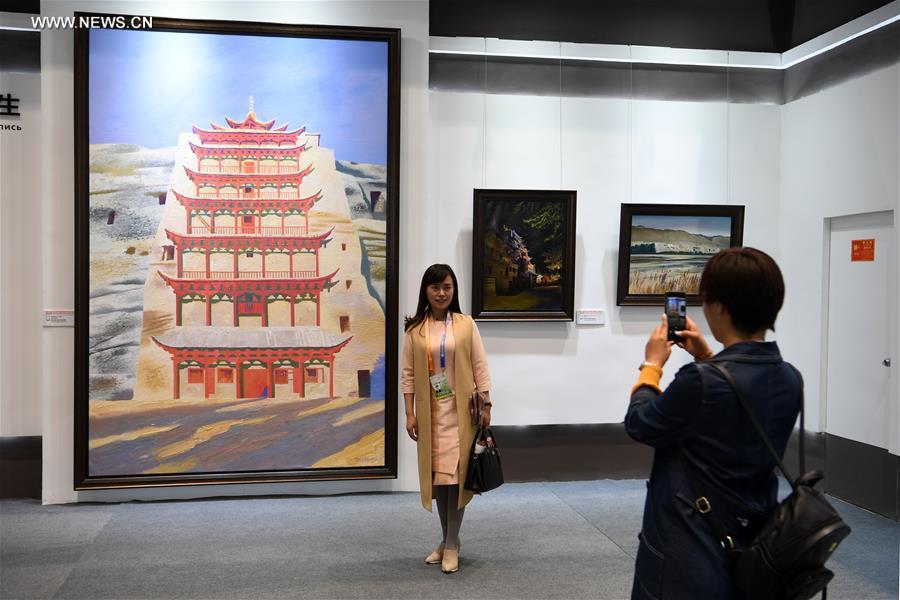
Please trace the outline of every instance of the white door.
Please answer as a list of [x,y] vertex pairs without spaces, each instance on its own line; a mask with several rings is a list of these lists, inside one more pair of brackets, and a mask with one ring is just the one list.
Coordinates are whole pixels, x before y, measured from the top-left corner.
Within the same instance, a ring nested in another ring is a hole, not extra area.
[[[899,302],[889,299],[889,278],[895,270],[896,255],[892,211],[854,215],[831,219],[830,236],[826,386],[825,391],[826,413],[825,428],[828,433],[885,449],[889,448],[891,431],[890,425],[891,369],[885,361],[890,360],[891,332]],[[871,247],[874,243],[874,260],[867,260]]]

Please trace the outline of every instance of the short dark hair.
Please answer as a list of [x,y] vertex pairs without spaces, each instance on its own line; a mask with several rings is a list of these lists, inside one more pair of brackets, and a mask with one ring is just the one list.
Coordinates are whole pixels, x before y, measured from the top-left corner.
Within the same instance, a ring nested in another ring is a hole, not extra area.
[[407,316],[405,319],[405,331],[408,331],[414,327],[424,322],[430,309],[426,291],[429,285],[442,283],[449,274],[453,283],[454,291],[451,301],[448,307],[449,313],[461,313],[458,295],[459,290],[456,276],[451,267],[446,264],[433,264],[427,268],[422,277],[417,305],[416,313],[411,317]]
[[705,303],[719,302],[727,311],[735,327],[743,333],[753,333],[763,329],[775,330],[775,320],[783,304],[785,289],[781,271],[773,259],[767,254],[757,249],[746,247],[736,247],[720,251],[709,260],[702,274],[698,292]]

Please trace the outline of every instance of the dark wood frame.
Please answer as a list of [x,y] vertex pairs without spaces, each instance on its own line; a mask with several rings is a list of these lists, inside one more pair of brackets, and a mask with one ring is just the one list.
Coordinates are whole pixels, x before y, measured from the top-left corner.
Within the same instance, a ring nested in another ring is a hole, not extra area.
[[[88,225],[89,189],[89,30],[76,28],[74,35],[75,246],[75,340],[74,407],[75,411],[74,462],[74,489],[153,487],[208,484],[265,483],[302,481],[397,478],[397,354],[399,261],[398,256],[399,224],[400,109],[400,30],[392,28],[296,25],[234,21],[188,20],[153,17],[153,31],[186,32],[382,41],[388,43],[388,135],[386,192],[389,199],[386,212],[387,275],[386,279],[385,350],[385,466],[320,469],[192,473],[158,475],[90,476],[88,471],[89,415],[88,371],[89,337],[89,231]],[[75,13],[87,16],[104,16],[99,14]]]
[[[508,321],[574,321],[575,263],[576,223],[576,202],[577,192],[573,190],[539,190],[475,189],[473,201],[473,267],[472,290],[472,315],[475,320]],[[485,310],[483,300],[484,270],[484,207],[486,201],[505,201],[516,202],[524,201],[535,202],[563,202],[567,216],[565,232],[565,246],[563,250],[564,271],[562,291],[562,310],[548,311],[506,310]]]
[[[731,217],[730,243],[732,248],[743,244],[743,231],[744,205],[702,205],[680,204],[621,204],[618,268],[617,293],[617,306],[655,305],[662,306],[664,302],[664,294],[650,294],[646,295],[628,294],[628,288],[630,269],[631,225],[633,216],[644,215],[673,216],[710,216]],[[698,306],[702,304],[699,296],[695,294],[688,294],[686,303],[691,306]]]

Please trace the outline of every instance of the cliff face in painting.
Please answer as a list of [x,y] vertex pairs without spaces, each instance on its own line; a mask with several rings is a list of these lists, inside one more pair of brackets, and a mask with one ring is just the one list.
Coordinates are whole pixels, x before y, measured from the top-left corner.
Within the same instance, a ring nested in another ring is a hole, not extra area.
[[[347,122],[373,116],[366,102],[386,90],[386,66],[379,82],[371,65],[360,67],[366,73],[342,73],[366,96],[348,104],[363,107],[341,118],[316,120],[333,124],[338,149],[328,147],[329,132],[256,116],[267,100],[242,96],[243,111],[228,119],[228,106],[238,105],[237,99],[224,102],[215,119],[165,123],[174,117],[161,106],[146,106],[145,119],[176,127],[171,145],[163,147],[150,131],[123,134],[121,128],[93,128],[97,121],[112,117],[104,109],[128,92],[119,83],[93,81],[93,74],[127,67],[122,58],[140,60],[147,44],[132,44],[127,36],[137,32],[106,32],[92,42],[92,57],[102,67],[91,72],[89,471],[92,476],[384,466],[386,150],[346,142]],[[196,36],[222,49],[230,36],[139,32],[162,36],[157,43],[184,43],[170,36]],[[274,43],[327,44],[326,53],[345,51],[351,55],[366,49],[336,45],[332,40],[276,40]],[[307,92],[318,90],[327,74],[304,72],[294,86]],[[253,52],[254,38],[239,37],[235,43],[244,44],[240,61],[262,56]],[[327,113],[330,103],[305,102],[313,116]],[[199,115],[214,112],[218,93],[204,100]],[[241,77],[230,82],[241,91],[248,85]]]

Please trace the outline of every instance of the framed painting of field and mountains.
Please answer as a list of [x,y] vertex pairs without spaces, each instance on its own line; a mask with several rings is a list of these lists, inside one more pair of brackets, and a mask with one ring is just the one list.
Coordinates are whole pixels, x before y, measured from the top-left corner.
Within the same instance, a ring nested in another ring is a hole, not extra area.
[[400,29],[332,27],[153,18],[153,29],[77,29],[75,35],[76,244],[75,489],[396,477],[397,467],[397,333]]
[[564,191],[475,189],[474,195],[473,238],[473,278],[472,315],[477,320],[521,321],[526,320],[551,321],[572,321],[574,314],[575,231],[576,191]]
[[701,305],[698,293],[700,277],[707,262],[719,250],[742,245],[744,207],[732,205],[642,204],[622,204],[621,211],[618,266],[617,305],[662,305],[665,294],[670,291],[685,293],[689,305]]

